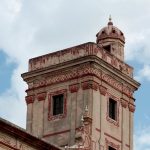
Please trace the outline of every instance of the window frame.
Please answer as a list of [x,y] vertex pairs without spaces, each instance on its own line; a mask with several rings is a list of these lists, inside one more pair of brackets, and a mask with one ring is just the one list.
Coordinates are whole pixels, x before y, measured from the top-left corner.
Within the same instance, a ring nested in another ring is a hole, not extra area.
[[106,138],[105,137],[106,145],[106,150],[109,150],[109,146],[110,147],[116,150],[120,150],[120,145],[117,144],[111,141]]
[[[111,123],[114,124],[114,125],[119,127],[119,110],[120,102],[118,98],[108,93],[107,98],[107,107],[106,120]],[[116,101],[116,113],[115,111],[116,115],[115,114],[116,118],[114,119],[109,116],[109,100],[111,99],[115,101]]]
[[108,148],[108,150],[110,150],[111,147],[113,150],[117,150],[115,148],[109,145]]
[[[110,97],[109,100],[109,111],[108,109],[109,113],[109,117],[114,120],[116,121],[117,119],[117,101],[113,99]],[[111,106],[110,107],[110,105],[111,105]]]
[[[48,119],[49,121],[52,120],[65,118],[67,114],[67,90],[65,89],[61,90],[60,90],[49,93],[48,100],[49,98],[48,102],[49,100],[48,109]],[[54,109],[53,106],[54,101],[53,97],[55,96],[59,96],[57,95],[63,95],[63,113],[54,115],[53,110]]]
[[52,110],[53,108],[52,112],[53,116],[59,115],[63,114],[64,110],[64,105],[63,107],[64,103],[64,95],[62,94],[58,94],[60,95],[56,95],[52,96],[52,108],[53,106]]

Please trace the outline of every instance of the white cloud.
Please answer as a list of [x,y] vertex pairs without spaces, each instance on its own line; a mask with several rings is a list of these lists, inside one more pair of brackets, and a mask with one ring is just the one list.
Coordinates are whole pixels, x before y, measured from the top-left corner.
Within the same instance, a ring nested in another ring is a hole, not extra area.
[[140,70],[138,72],[136,77],[135,75],[135,79],[139,80],[137,81],[142,81],[140,80],[146,79],[150,81],[150,65],[144,65],[144,67]]
[[136,130],[136,134],[134,136],[134,150],[150,150],[150,141],[149,143],[150,139],[150,127],[143,127],[145,128],[140,128]]

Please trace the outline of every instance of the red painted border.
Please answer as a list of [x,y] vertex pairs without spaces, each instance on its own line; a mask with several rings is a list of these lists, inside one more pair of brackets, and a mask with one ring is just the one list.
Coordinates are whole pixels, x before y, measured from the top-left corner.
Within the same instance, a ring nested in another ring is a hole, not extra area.
[[63,131],[62,131],[51,133],[43,135],[44,139],[46,137],[48,137],[61,134],[66,133],[71,131],[69,130],[65,130]]
[[106,145],[106,150],[108,150],[109,145],[110,146],[117,150],[121,149],[120,148],[120,145],[114,143],[110,141],[106,138],[105,137]]
[[19,149],[11,146],[1,141],[0,140],[0,144],[1,144],[7,147],[12,149],[13,150],[19,150]]
[[[67,90],[65,89],[57,91],[56,91],[49,94],[48,99],[49,99],[48,112],[48,119],[49,121],[52,120],[65,118],[67,114]],[[63,94],[64,96],[64,109],[63,114],[61,114],[53,116],[52,113],[52,97],[56,95],[60,95],[58,94]]]
[[[107,107],[106,120],[118,127],[119,127],[119,107],[120,103],[118,98],[114,96],[109,93],[107,93]],[[116,118],[117,116],[116,120],[113,120],[113,119],[109,117],[109,98],[111,98],[117,102],[117,111]]]
[[105,135],[117,141],[117,142],[122,143],[122,141],[112,136],[107,133],[104,133],[104,135]]

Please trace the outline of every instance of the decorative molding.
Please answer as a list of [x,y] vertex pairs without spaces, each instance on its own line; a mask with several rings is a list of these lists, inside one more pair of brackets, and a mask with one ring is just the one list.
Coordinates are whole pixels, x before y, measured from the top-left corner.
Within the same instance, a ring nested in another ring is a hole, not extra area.
[[[67,114],[67,90],[65,89],[57,91],[56,91],[49,94],[48,99],[49,99],[48,112],[48,119],[49,121],[52,120],[65,118]],[[64,107],[63,114],[55,115],[52,114],[53,109],[52,106],[52,99],[53,101],[52,97],[56,95],[60,95],[58,94],[63,94],[64,96],[64,105],[63,109]]]
[[105,133],[103,134],[113,139],[114,140],[115,140],[120,143],[122,143],[122,141],[112,136],[107,133]]
[[[80,65],[80,66],[66,71],[50,73],[52,74],[48,77],[42,80],[40,80],[35,83],[33,81],[33,84],[30,83],[29,89],[25,91],[27,92],[31,90],[34,90],[38,88],[46,87],[46,86],[54,84],[68,81],[90,75],[90,76],[94,76],[103,81],[104,81],[112,87],[126,95],[131,98],[133,97],[133,89],[127,86],[127,84],[117,81],[116,79],[109,75],[103,72],[94,65],[89,63],[85,63],[87,64]],[[92,89],[97,90],[97,84],[96,82],[90,83],[91,82],[82,84],[83,89],[94,88]]]
[[69,85],[69,91],[72,93],[77,92],[79,89],[79,85],[80,87],[79,83],[77,83],[75,84]]
[[101,85],[100,84],[99,89],[101,94],[105,96],[107,92],[107,88]]
[[122,107],[126,108],[128,105],[128,101],[122,98],[121,99],[121,103]]
[[43,93],[38,93],[37,96],[38,101],[42,101],[45,100],[47,93],[45,92],[41,92]]
[[105,50],[101,47],[94,43],[90,42],[83,44],[73,47],[63,50],[48,54],[43,56],[38,56],[40,57],[33,58],[29,60],[29,71],[32,71],[40,69],[53,65],[58,64],[64,62],[71,61],[69,60],[80,58],[85,56],[89,56],[93,55],[96,56],[101,59],[107,63],[108,63],[115,68],[119,70],[128,76],[132,78],[133,76],[133,68],[118,59],[119,58],[114,57],[110,54],[105,52]]
[[65,133],[70,132],[69,128],[68,130],[61,131],[52,133],[50,133],[43,135],[43,139],[44,138],[57,135]]
[[96,91],[97,91],[99,86],[97,82],[90,80],[88,81],[82,82],[81,85],[83,90],[92,89]]
[[[118,127],[119,127],[119,108],[120,102],[119,104],[119,99],[112,95],[108,93],[107,100],[107,107],[106,120],[111,123]],[[117,111],[116,114],[117,112],[116,117],[117,117],[116,120],[113,119],[109,117],[109,98],[111,98],[117,102]]]
[[29,95],[31,96],[27,96],[25,97],[26,103],[27,105],[33,103],[35,99],[35,96],[33,95]]
[[102,79],[109,84],[109,85],[113,87],[121,92],[122,92],[128,96],[128,97],[132,97],[133,93],[133,92],[127,85],[120,82],[116,80],[116,79],[109,75],[104,73],[103,71],[102,74]]
[[129,102],[128,107],[130,112],[134,113],[135,109],[136,106],[134,104],[130,103]]
[[126,144],[125,143],[126,147],[130,148],[130,145]]
[[110,141],[106,138],[105,137],[106,145],[106,150],[110,149],[109,148],[109,146],[110,146],[115,149],[118,150],[120,149],[120,145],[114,143]]
[[0,132],[0,145],[5,145],[5,149],[18,150],[35,150],[39,149],[43,150],[47,150],[51,149],[56,150],[60,150],[59,148],[44,141],[30,134],[24,130],[17,126],[1,118],[0,121],[0,130],[3,132]]
[[97,128],[94,129],[98,132],[101,132],[101,130]]

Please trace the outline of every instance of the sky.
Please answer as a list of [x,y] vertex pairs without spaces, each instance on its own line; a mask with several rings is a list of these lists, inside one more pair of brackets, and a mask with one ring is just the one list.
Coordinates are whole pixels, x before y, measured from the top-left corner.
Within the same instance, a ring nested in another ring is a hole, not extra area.
[[125,48],[125,62],[134,67],[134,78],[140,82],[141,86],[135,94],[136,102],[136,107],[134,123],[134,150],[150,150],[150,111],[149,107],[150,103],[149,99],[150,95],[150,26],[150,0],[73,0],[15,0],[0,0],[0,116],[24,128],[26,123],[26,110],[25,97],[26,93],[24,92],[27,87],[26,83],[21,79],[21,73],[27,72],[28,68],[28,59],[34,57],[80,44],[91,41],[92,42],[96,42],[96,33],[103,27],[107,25],[109,15],[111,14],[113,23],[116,26],[124,33],[126,39]]

